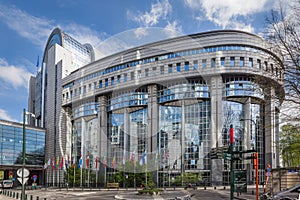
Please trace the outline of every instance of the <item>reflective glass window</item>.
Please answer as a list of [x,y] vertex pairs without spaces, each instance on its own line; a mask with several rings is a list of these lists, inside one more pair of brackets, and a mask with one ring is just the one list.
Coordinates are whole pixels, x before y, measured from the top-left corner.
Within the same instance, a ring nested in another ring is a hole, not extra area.
[[216,65],[216,58],[211,58],[211,67],[215,67]]
[[220,63],[221,67],[224,67],[225,65],[225,57],[221,57],[220,59]]
[[242,67],[244,66],[244,57],[240,57],[240,62],[239,66]]
[[179,72],[181,71],[181,64],[180,63],[176,63],[176,71]]
[[234,67],[235,65],[235,57],[230,57],[230,67]]
[[202,59],[202,68],[206,68],[207,64],[207,63],[206,59]]

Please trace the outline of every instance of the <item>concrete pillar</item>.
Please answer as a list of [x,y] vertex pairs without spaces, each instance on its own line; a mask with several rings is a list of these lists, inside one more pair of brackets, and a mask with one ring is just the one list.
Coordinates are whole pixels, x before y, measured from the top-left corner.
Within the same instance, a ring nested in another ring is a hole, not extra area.
[[157,94],[157,85],[149,85],[148,88],[148,98],[147,117],[147,129],[148,127],[146,139],[147,139],[147,152],[156,152],[157,148],[157,136],[159,129],[158,131],[159,122],[158,124],[159,116],[159,108]]
[[[108,101],[106,96],[101,96],[97,98],[98,104],[98,115],[99,131],[98,136],[99,134],[99,145],[100,151],[99,160],[103,161],[103,158],[106,157],[106,165],[107,163],[107,155],[108,151],[107,147],[109,138],[107,136],[107,109]],[[105,187],[106,183],[106,168],[102,169],[103,171],[100,173],[103,174],[104,179],[103,181]]]
[[270,87],[265,90],[265,97],[266,101],[265,108],[265,159],[266,165],[270,164],[272,168],[276,168],[276,160],[278,159],[276,155],[276,146],[275,141],[276,136],[275,115],[275,100],[274,98],[275,94],[275,89]]
[[[211,148],[219,148],[223,146],[222,141],[222,125],[223,121],[222,110],[222,95],[223,81],[221,76],[214,76],[216,77],[211,77],[210,81],[211,89],[210,87],[211,99]],[[211,162],[211,180],[213,185],[215,185],[222,182],[223,180],[223,160],[221,159],[212,159]]]

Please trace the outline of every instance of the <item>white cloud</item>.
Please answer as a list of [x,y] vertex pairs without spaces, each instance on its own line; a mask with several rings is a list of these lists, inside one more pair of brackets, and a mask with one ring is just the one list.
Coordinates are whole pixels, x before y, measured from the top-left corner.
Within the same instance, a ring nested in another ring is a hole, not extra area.
[[241,2],[240,0],[229,0],[225,1],[213,0],[185,0],[185,4],[195,12],[197,16],[196,19],[198,20],[202,20],[206,19],[223,28],[231,28],[245,30],[249,31],[253,31],[253,27],[249,24],[245,22],[247,17],[253,14],[265,11],[270,10],[270,6],[274,6],[274,0],[257,0],[245,1]]
[[6,110],[0,108],[0,119],[10,121],[18,121],[14,119],[12,118],[14,117],[12,117],[8,114]]
[[[127,11],[127,17],[132,20],[136,22],[141,26],[134,31],[135,35],[138,40],[145,37],[150,35],[149,31],[149,27],[159,26],[157,25],[160,24],[166,24],[164,30],[159,30],[160,34],[162,34],[163,32],[164,38],[167,36],[167,38],[177,36],[182,34],[182,28],[176,20],[172,22],[169,21],[170,16],[172,12],[172,7],[168,0],[164,0],[160,1],[155,2],[157,3],[151,4],[151,8],[150,11],[141,12],[139,11],[136,13],[130,12],[132,11]],[[151,32],[153,32],[152,29]]]
[[26,69],[22,67],[12,66],[14,65],[9,65],[5,59],[1,58],[0,59],[0,79],[5,83],[11,85],[16,89],[20,87],[23,87],[28,88],[28,83],[30,76],[32,76],[34,75],[27,71],[26,70]]
[[129,11],[127,12],[127,16],[131,19],[137,22],[146,27],[153,26],[158,24],[160,19],[166,19],[168,15],[172,12],[172,7],[168,0],[165,0],[161,1],[157,1],[157,3],[153,4],[151,4],[151,9],[149,12],[134,14]]
[[139,27],[141,28],[137,28],[134,32],[137,38],[139,39],[143,37],[148,35],[149,34],[147,30],[147,28]]
[[182,27],[178,25],[178,22],[176,21],[171,22],[173,23],[168,22],[165,28],[165,33],[170,37],[174,37],[180,35],[182,35]]
[[29,39],[31,41],[35,44],[42,46],[46,45],[45,44],[45,40],[49,35],[54,26],[53,22],[51,20],[35,17],[15,7],[11,6],[7,6],[0,4],[0,20],[10,28],[15,31],[20,35],[25,38]]
[[99,44],[101,41],[97,32],[85,26],[74,23],[70,23],[72,24],[65,25],[61,25],[63,31],[65,32],[73,37],[81,43],[83,44],[88,43],[95,45]]
[[5,24],[10,28],[15,31],[21,36],[29,40],[33,43],[40,46],[43,49],[45,46],[47,40],[50,35],[51,31],[56,27],[61,27],[62,30],[68,34],[72,33],[72,36],[77,40],[82,43],[90,43],[93,45],[97,45],[100,41],[98,33],[87,27],[77,24],[73,23],[67,24],[59,24],[52,20],[36,17],[29,14],[13,6],[6,6],[0,3],[0,21]]

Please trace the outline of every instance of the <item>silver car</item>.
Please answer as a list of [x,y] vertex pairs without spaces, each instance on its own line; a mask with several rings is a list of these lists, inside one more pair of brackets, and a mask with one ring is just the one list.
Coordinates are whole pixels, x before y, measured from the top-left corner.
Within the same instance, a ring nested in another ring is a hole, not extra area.
[[273,199],[276,200],[297,200],[299,199],[300,191],[300,184],[298,184],[286,190],[284,190],[274,194]]

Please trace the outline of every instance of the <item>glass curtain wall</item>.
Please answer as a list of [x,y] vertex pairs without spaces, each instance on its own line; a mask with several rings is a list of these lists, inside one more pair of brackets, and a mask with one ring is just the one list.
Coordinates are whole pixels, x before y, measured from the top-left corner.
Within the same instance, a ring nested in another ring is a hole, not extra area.
[[[179,175],[187,170],[199,170],[203,172],[202,177],[208,179],[209,175],[210,166],[208,154],[210,149],[210,136],[209,138],[210,130],[210,101],[204,101],[202,102],[198,102],[187,105],[183,103],[179,106],[164,105],[159,107],[159,135],[158,140],[160,159],[159,167],[163,170],[163,175],[166,170],[172,176]],[[167,180],[160,180],[160,182],[168,182],[169,177],[163,176],[161,177]],[[184,143],[182,149],[182,142]]]

